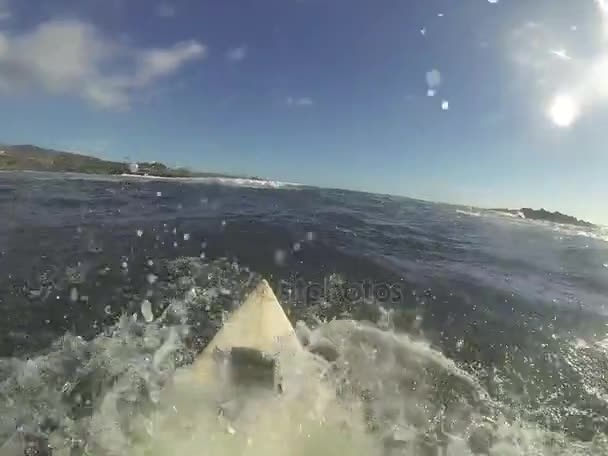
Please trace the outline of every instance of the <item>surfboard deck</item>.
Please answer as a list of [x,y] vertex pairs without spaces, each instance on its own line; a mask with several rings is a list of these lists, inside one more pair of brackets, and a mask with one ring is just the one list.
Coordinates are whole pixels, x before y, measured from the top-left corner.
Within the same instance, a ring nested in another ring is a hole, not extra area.
[[234,348],[255,350],[275,357],[277,361],[285,362],[289,358],[301,353],[303,349],[289,320],[285,314],[273,291],[266,280],[262,280],[239,308],[232,313],[219,331],[193,363],[191,373],[199,383],[210,384],[220,380],[218,361],[218,353],[228,354]]
[[[335,399],[335,391],[327,386],[323,379],[327,364],[303,348],[294,329],[269,285],[263,280],[232,315],[191,366],[177,370],[173,384],[165,392],[163,410],[154,418],[154,441],[145,447],[144,456],[153,456],[172,453],[183,454],[204,451],[209,454],[249,456],[277,456],[287,454],[305,455],[318,454],[339,456],[345,454],[375,454],[365,436],[363,424],[355,417],[358,412],[351,406],[345,407]],[[259,353],[261,358],[256,361],[265,364],[267,355],[277,362],[282,389],[238,387],[234,382],[234,377],[226,374],[226,363],[218,353],[231,353],[235,348],[237,358],[243,357],[246,362]]]
[[[218,332],[191,366],[177,372],[171,390],[172,398],[198,398],[202,402],[213,400],[222,416],[225,408],[227,417],[237,428],[237,423],[248,422],[247,427],[259,428],[262,423],[273,421],[273,415],[282,414],[285,421],[291,421],[287,417],[293,414],[322,413],[323,405],[320,383],[322,367],[301,345],[295,331],[267,281],[263,280],[247,297],[241,306],[232,313]],[[256,363],[263,364],[269,359],[276,363],[275,382],[272,388],[239,384],[234,374],[235,357],[237,363],[257,358]]]

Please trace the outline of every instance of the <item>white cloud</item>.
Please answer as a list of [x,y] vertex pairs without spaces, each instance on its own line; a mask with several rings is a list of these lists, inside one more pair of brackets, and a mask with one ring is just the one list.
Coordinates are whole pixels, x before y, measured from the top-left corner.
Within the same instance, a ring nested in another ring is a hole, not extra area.
[[291,97],[287,97],[286,102],[287,106],[304,107],[309,107],[315,104],[312,98],[308,97],[301,97],[297,98]]
[[168,3],[162,3],[157,6],[157,14],[159,17],[168,18],[174,17],[176,13],[175,8],[174,6]]
[[226,55],[226,59],[231,62],[235,62],[233,63],[239,62],[245,59],[247,55],[248,50],[246,45],[241,45],[241,46],[233,48],[227,51]]
[[162,78],[176,73],[184,64],[205,57],[206,47],[195,41],[183,42],[164,49],[139,49],[123,46],[101,35],[94,26],[77,20],[58,20],[43,23],[31,31],[13,35],[0,33],[0,91],[30,90],[35,89],[51,94],[78,96],[102,108],[121,109],[127,108],[134,91],[145,89]]
[[179,43],[170,48],[141,51],[137,57],[137,63],[134,81],[135,85],[144,86],[158,78],[170,75],[174,73],[186,62],[198,59],[204,56],[206,52],[206,47],[195,41],[188,41]]

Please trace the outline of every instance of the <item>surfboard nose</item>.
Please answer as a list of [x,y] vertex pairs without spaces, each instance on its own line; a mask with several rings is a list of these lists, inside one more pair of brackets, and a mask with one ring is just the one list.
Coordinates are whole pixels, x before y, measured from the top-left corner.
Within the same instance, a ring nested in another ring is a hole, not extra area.
[[214,353],[236,353],[236,357],[244,367],[247,356],[252,361],[252,353],[266,354],[262,357],[273,356],[277,360],[294,354],[303,350],[293,327],[285,314],[272,289],[266,280],[262,280],[247,297],[241,306],[237,308],[227,320],[224,325],[195,361],[193,365],[193,370],[200,381],[207,382],[214,381],[213,376],[217,377],[217,371],[214,360]]

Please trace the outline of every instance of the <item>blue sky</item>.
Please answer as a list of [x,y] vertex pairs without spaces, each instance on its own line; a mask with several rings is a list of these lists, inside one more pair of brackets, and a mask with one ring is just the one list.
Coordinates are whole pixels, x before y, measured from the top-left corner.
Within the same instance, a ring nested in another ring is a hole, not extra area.
[[487,206],[545,206],[608,224],[606,178],[608,129],[608,62],[602,55],[608,48],[608,4],[603,0],[277,0],[62,0],[43,2],[31,0],[0,0],[0,142],[29,143],[84,152],[115,159],[154,160],[197,169],[258,175],[286,181],[404,195],[433,200]]

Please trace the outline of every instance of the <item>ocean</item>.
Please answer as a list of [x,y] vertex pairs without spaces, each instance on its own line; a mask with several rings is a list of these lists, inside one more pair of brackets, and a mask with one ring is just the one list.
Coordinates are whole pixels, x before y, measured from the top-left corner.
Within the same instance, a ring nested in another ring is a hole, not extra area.
[[[0,455],[25,454],[139,454],[135,443],[158,434],[149,427],[136,431],[133,423],[148,423],[157,409],[159,395],[178,371],[188,365],[260,279],[267,279],[299,333],[324,358],[338,399],[362,404],[368,432],[385,454],[608,455],[608,232],[602,228],[587,229],[523,220],[487,211],[385,195],[252,181],[177,181],[24,172],[0,174]],[[332,448],[331,438],[323,442],[323,448]]]

